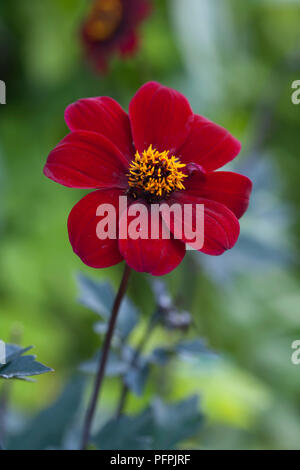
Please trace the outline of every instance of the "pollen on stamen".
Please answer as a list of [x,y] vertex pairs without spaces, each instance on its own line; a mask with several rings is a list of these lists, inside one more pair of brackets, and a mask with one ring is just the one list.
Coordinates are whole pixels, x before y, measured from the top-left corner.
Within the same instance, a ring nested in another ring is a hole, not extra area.
[[150,145],[147,150],[144,150],[142,154],[136,151],[135,158],[130,165],[128,177],[128,182],[134,197],[140,195],[147,196],[151,199],[162,199],[168,197],[173,191],[185,189],[183,182],[187,176],[180,170],[187,165],[180,162],[179,158],[170,155],[170,151],[159,152]]

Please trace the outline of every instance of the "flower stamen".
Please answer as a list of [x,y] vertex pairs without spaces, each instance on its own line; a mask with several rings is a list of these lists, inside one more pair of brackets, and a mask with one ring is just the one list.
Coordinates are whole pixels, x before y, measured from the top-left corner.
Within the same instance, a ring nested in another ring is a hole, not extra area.
[[152,200],[159,200],[168,197],[173,191],[185,189],[183,182],[187,176],[180,170],[187,165],[180,162],[179,158],[170,155],[169,151],[160,152],[151,146],[141,154],[137,150],[135,157],[130,166],[128,177],[128,181],[130,188],[130,192],[135,198],[140,195]]
[[111,37],[116,30],[120,24],[122,19],[123,9],[122,2],[119,0],[98,0],[94,5],[87,21],[86,28],[86,32],[92,41],[103,41]]

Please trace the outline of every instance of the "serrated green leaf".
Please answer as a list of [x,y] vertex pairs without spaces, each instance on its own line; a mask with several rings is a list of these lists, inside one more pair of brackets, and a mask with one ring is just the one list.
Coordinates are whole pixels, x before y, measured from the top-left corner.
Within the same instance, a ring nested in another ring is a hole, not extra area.
[[123,416],[119,419],[113,419],[106,424],[93,439],[94,444],[101,450],[159,450],[163,449],[170,450],[174,449],[183,441],[194,436],[200,430],[203,420],[203,418],[198,408],[198,397],[195,396],[174,404],[165,404],[160,399],[156,399],[149,408],[139,415],[133,416]]
[[109,319],[112,303],[113,303],[114,293],[112,288],[108,282],[98,282],[82,274],[78,274],[78,280],[80,292],[79,302],[91,310],[100,315],[105,319]]
[[185,440],[194,436],[200,429],[203,422],[203,417],[198,408],[198,396],[194,396],[183,401],[173,404],[165,404],[159,399],[154,400],[152,404],[152,410],[154,426],[153,433],[153,448],[157,450],[162,449],[174,449],[180,443]]
[[[113,351],[111,351],[108,358],[106,368],[105,374],[112,377],[117,376],[123,375],[128,369],[128,364],[117,356]],[[96,374],[97,372],[101,354],[97,353],[94,358],[81,364],[80,366],[80,370],[85,373],[92,374]]]
[[6,363],[8,363],[15,359],[17,357],[27,352],[33,348],[33,346],[25,347],[27,348],[22,348],[21,346],[13,344],[6,344]]
[[171,357],[173,352],[171,349],[164,348],[160,347],[158,347],[153,350],[148,357],[148,361],[153,364],[161,365],[165,365]]
[[18,357],[14,359],[6,365],[3,366],[0,370],[0,377],[5,378],[3,379],[21,378],[23,377],[40,375],[54,370],[36,361],[36,356],[30,355]]
[[119,419],[114,419],[108,422],[93,439],[93,443],[101,450],[149,450],[152,448],[151,443],[151,437],[148,431],[150,425],[151,427],[152,417],[149,409],[139,415],[131,417],[127,416],[123,416]]
[[6,364],[0,366],[0,377],[6,379],[24,379],[27,377],[43,374],[52,371],[52,369],[42,364],[36,360],[36,356],[32,355],[23,356],[23,354],[32,349],[32,346],[25,348],[19,346],[14,344],[6,344]]
[[[79,302],[105,319],[108,320],[110,316],[114,300],[116,295],[111,285],[106,282],[99,282],[80,274],[78,277],[79,288],[80,292]],[[116,327],[116,332],[123,338],[127,338],[138,322],[138,311],[131,301],[126,297],[122,302],[118,316]],[[101,323],[100,332],[106,331],[103,323]]]
[[133,393],[139,396],[141,396],[143,392],[150,370],[149,365],[145,362],[139,363],[135,366],[130,367],[130,368],[124,377],[124,382]]
[[72,424],[78,412],[84,390],[85,380],[77,377],[70,382],[64,390],[56,402],[48,408],[44,410],[31,420],[23,431],[19,434],[11,438],[8,444],[8,449],[15,450],[41,450],[51,448],[62,448],[65,435],[69,428]]
[[183,341],[179,343],[175,346],[175,350],[178,354],[187,355],[194,355],[198,356],[202,354],[216,355],[210,350],[209,350],[205,343],[202,339],[197,338],[195,339],[194,339]]

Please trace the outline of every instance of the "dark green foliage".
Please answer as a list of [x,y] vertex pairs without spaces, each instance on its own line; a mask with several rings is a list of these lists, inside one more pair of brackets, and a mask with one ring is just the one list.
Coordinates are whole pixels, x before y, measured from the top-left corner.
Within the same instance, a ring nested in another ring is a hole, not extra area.
[[139,415],[133,416],[123,416],[118,420],[115,419],[107,423],[99,433],[95,436],[93,440],[97,447],[103,450],[107,449],[112,450],[151,449],[157,450],[162,449],[174,449],[181,443],[189,438],[194,437],[201,428],[203,418],[199,410],[197,397],[192,397],[184,401],[168,405],[164,403],[159,399],[155,399],[150,407]]
[[[115,296],[114,290],[108,282],[98,282],[92,279],[79,274],[78,279],[80,291],[80,297],[78,301],[108,321]],[[138,312],[136,308],[127,297],[122,304],[118,317],[117,326],[117,332],[122,339],[126,339],[136,325],[138,320]]]
[[7,448],[14,450],[29,450],[27,449],[40,450],[54,448],[63,448],[65,438],[67,433],[71,431],[73,425],[81,403],[85,381],[81,378],[74,378],[67,386],[54,404],[40,413],[27,423],[24,430],[19,434],[11,438]]
[[52,369],[42,364],[36,360],[36,356],[32,355],[28,355],[24,356],[23,354],[31,349],[33,347],[23,348],[13,344],[6,344],[6,364],[1,366],[0,367],[0,378],[9,379],[24,379],[29,377],[46,373],[52,371]]

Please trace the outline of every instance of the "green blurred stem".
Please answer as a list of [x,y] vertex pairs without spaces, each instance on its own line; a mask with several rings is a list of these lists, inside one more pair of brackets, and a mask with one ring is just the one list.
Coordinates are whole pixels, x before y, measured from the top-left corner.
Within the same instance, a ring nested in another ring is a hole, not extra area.
[[[145,331],[136,349],[131,362],[129,366],[130,369],[134,367],[137,363],[139,359],[141,354],[150,338],[159,320],[160,316],[159,311],[155,311],[153,315],[150,318],[149,322]],[[120,398],[117,406],[116,415],[117,420],[122,416],[126,403],[129,391],[127,384],[123,381]]]
[[88,409],[86,414],[83,431],[81,445],[82,450],[86,449],[90,436],[94,416],[103,381],[112,338],[120,306],[126,292],[129,278],[132,269],[126,264],[125,266],[123,275],[119,289],[113,305],[108,327],[104,342],[102,354],[101,354],[93,391]]

